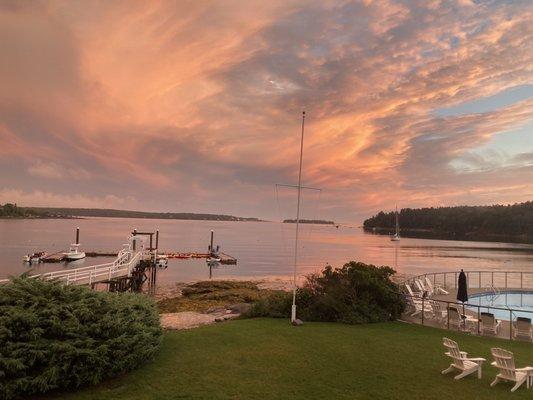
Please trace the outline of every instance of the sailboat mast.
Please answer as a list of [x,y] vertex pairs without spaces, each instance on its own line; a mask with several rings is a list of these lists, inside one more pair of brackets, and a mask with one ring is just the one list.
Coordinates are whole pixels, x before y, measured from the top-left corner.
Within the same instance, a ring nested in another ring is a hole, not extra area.
[[399,219],[397,207],[396,205],[396,214],[395,212],[396,220],[396,235],[399,236]]
[[300,213],[301,191],[301,181],[302,173],[303,153],[304,133],[305,115],[305,110],[302,113],[301,140],[300,152],[298,181],[297,192],[297,205],[296,220],[295,239],[294,260],[293,283],[293,301],[291,313],[291,321],[295,322],[296,318],[296,308],[297,272],[298,247],[299,231]]

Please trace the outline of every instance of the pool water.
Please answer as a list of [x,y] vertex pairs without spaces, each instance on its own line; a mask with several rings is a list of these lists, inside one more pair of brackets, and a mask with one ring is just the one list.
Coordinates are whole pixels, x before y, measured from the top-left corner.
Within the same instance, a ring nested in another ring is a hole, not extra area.
[[[510,314],[509,309],[513,310],[512,316],[513,320],[517,317],[525,317],[533,320],[533,291],[503,291],[497,294],[489,293],[484,293],[471,295],[469,298],[468,304],[481,306],[481,312],[489,312],[494,314],[497,319],[509,320]],[[477,311],[477,307],[469,307],[473,310]],[[505,310],[490,308],[492,307],[502,308]]]

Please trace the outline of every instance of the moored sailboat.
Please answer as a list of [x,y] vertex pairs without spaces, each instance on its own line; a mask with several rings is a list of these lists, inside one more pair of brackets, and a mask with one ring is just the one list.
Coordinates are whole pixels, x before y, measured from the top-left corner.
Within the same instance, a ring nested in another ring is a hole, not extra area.
[[392,241],[400,241],[400,236],[399,221],[399,217],[397,208],[396,206],[395,217],[395,234],[390,236],[392,237],[389,239]]

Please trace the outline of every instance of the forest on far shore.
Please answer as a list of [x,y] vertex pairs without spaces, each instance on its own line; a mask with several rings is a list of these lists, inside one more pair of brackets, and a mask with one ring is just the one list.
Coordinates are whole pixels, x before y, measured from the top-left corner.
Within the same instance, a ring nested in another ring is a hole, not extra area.
[[[533,201],[508,205],[472,206],[441,207],[419,208],[418,209],[404,208],[399,211],[400,233],[405,236],[466,240],[475,240],[508,241],[529,243],[533,242]],[[391,233],[395,226],[395,212],[380,212],[364,221],[363,226],[365,230],[380,233]]]
[[82,208],[66,208],[44,207],[21,207],[13,203],[7,203],[0,206],[0,218],[72,218],[95,217],[141,218],[156,219],[204,220],[219,221],[262,221],[257,218],[252,218],[238,217],[230,215],[189,213],[151,212],[134,211],[126,210],[104,209]]
[[22,207],[18,207],[15,203],[5,203],[4,205],[0,204],[0,218],[46,218],[50,215],[46,212],[34,210],[33,208]]

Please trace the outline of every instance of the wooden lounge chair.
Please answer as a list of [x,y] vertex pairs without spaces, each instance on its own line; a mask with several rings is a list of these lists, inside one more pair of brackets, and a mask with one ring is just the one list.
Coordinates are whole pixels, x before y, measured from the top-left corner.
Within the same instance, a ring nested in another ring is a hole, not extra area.
[[495,361],[490,364],[500,370],[495,379],[491,384],[492,387],[497,384],[500,380],[515,382],[515,384],[511,390],[512,393],[519,388],[526,381],[529,389],[528,373],[533,371],[533,367],[517,368],[515,366],[513,353],[500,348],[492,348],[491,352]]
[[448,351],[444,354],[448,356],[453,360],[449,367],[441,372],[442,374],[446,374],[456,369],[462,372],[458,375],[453,378],[457,380],[473,373],[477,372],[478,379],[482,379],[482,363],[487,360],[483,358],[468,358],[466,352],[461,352],[456,342],[445,337],[443,339],[443,344]]
[[515,339],[518,339],[530,341],[533,339],[533,335],[531,322],[530,318],[521,317],[517,317],[516,321],[513,325],[514,332],[513,335]]
[[486,312],[482,312],[481,314],[482,334],[496,335],[498,334],[501,323],[501,321],[495,319],[494,314]]
[[434,285],[429,278],[429,277],[426,276],[425,278],[426,286],[431,293],[436,294],[440,294],[449,295],[449,292],[444,289],[441,285],[436,284]]

